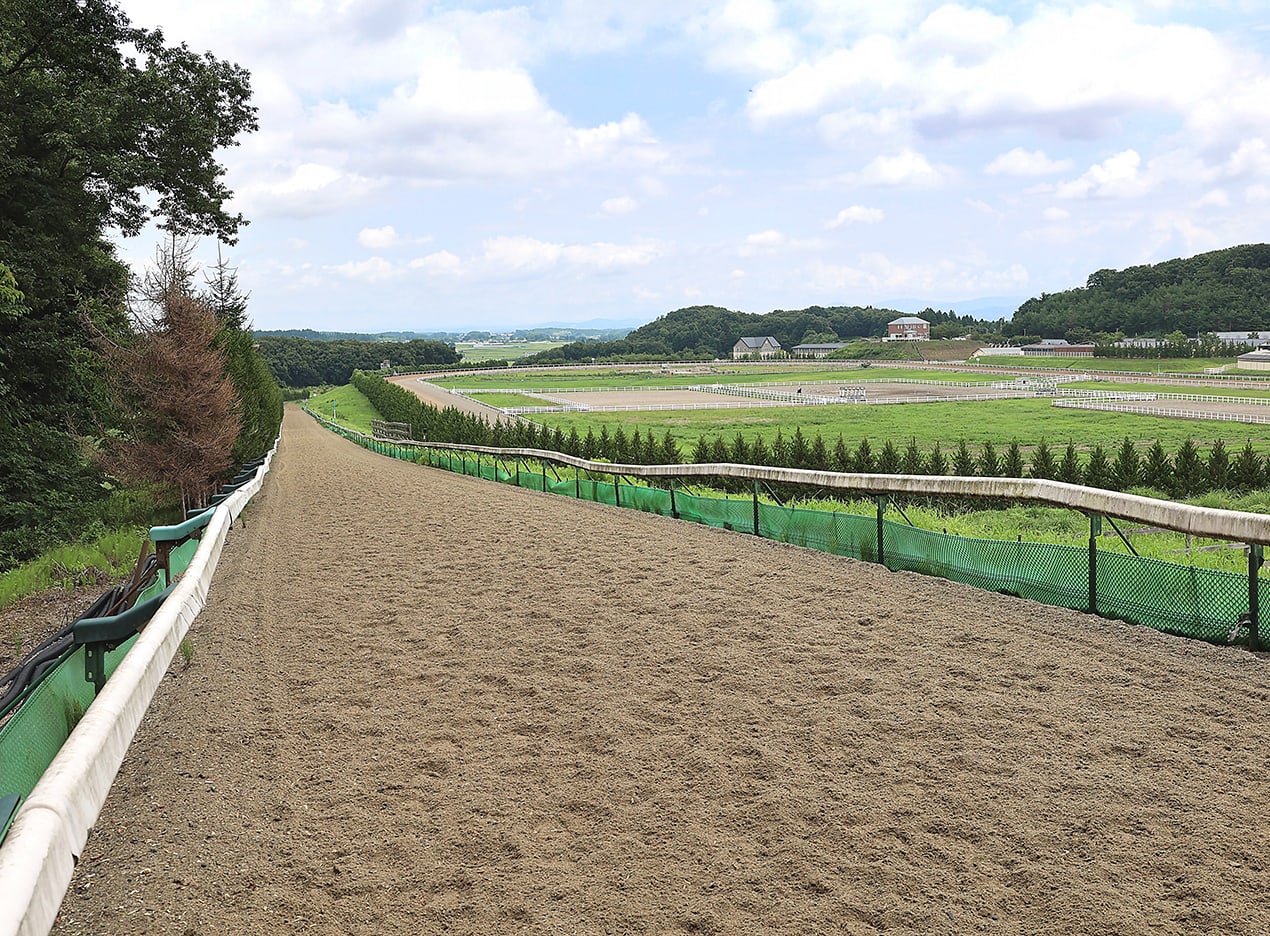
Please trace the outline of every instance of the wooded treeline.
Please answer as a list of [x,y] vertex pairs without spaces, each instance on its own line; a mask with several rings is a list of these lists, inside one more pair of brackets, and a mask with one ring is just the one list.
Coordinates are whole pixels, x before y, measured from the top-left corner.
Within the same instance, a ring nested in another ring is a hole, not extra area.
[[[869,307],[811,307],[800,310],[778,310],[765,314],[744,313],[715,306],[693,306],[672,311],[637,329],[618,341],[590,341],[576,342],[521,359],[523,363],[569,363],[594,359],[663,358],[711,360],[730,357],[736,341],[743,336],[774,336],[786,350],[802,343],[847,341],[853,338],[885,336],[887,323],[905,314],[894,310]],[[1000,323],[981,322],[969,316],[927,309],[920,315],[935,327],[954,326],[934,337],[951,337],[977,330],[998,331]]]
[[1073,336],[1084,341],[1098,333],[1120,333],[1129,337],[1162,337],[1175,330],[1193,339],[1207,332],[1246,330],[1253,332],[1270,331],[1270,244],[1249,244],[1155,264],[1130,267],[1120,271],[1105,269],[1090,274],[1084,287],[1036,297],[1022,304],[1005,329],[1007,335],[1035,334],[1050,338]]
[[[150,220],[158,220],[170,235],[208,236],[231,245],[244,218],[224,210],[230,195],[214,154],[257,126],[247,73],[236,65],[165,41],[161,31],[135,28],[112,0],[0,0],[0,233],[0,568],[121,517],[122,501],[133,503],[131,521],[144,523],[154,498],[119,496],[128,480],[108,475],[92,454],[126,435],[102,340],[122,346],[145,340],[129,310],[129,276],[107,233],[139,234]],[[210,308],[237,291],[227,265],[209,283],[196,283],[193,290],[217,320],[215,344],[232,382],[243,425],[235,434],[235,454],[248,457],[272,441],[280,414],[277,391],[256,357],[242,312]]]
[[311,387],[325,384],[340,385],[348,383],[354,370],[379,370],[384,363],[393,369],[409,371],[435,365],[454,364],[460,362],[460,355],[448,344],[442,341],[418,339],[400,342],[372,342],[352,340],[314,340],[300,337],[258,336],[259,351],[277,382],[286,387]]

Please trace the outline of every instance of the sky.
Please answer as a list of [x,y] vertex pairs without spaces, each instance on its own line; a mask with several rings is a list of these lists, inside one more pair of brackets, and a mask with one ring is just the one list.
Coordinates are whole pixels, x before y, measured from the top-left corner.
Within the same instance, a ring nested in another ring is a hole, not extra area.
[[[1007,313],[1028,297],[1083,285],[1089,273],[1270,239],[1270,4],[1264,0],[940,3],[915,0],[530,0],[517,4],[477,0],[121,0],[130,20],[249,69],[261,128],[221,154],[235,209],[251,221],[226,254],[251,296],[249,313],[257,329],[464,331],[604,320],[636,325],[683,306],[711,304],[753,313],[833,304],[972,311],[971,300],[989,297]],[[158,234],[121,241],[120,254],[137,266],[153,256]],[[202,243],[200,257],[214,259],[216,244]]]

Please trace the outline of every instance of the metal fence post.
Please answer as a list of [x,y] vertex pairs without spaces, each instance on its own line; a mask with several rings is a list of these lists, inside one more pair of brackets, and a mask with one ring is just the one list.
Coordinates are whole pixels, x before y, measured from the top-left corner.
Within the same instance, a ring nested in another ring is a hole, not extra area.
[[877,509],[876,531],[877,547],[877,562],[885,566],[884,541],[884,512],[887,501],[887,497],[885,495],[876,497]]
[[1090,614],[1097,614],[1097,537],[1101,534],[1102,519],[1101,515],[1089,514],[1090,526],[1088,564],[1088,609]]
[[1248,587],[1249,609],[1248,621],[1249,633],[1249,650],[1258,651],[1262,649],[1259,627],[1259,570],[1264,560],[1264,547],[1260,544],[1250,544],[1248,548]]
[[672,518],[678,520],[679,516],[676,503],[676,494],[675,479],[671,478],[669,490],[670,494],[670,500],[671,514]]
[[760,536],[760,519],[759,496],[759,482],[753,482],[753,535]]
[[617,474],[614,472],[613,477],[615,501],[615,506],[620,507],[619,479]]

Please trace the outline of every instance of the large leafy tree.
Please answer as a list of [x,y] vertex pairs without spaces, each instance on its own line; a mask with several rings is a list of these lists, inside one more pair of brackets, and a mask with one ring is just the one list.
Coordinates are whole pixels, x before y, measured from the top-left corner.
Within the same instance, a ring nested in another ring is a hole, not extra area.
[[244,218],[225,209],[228,194],[217,152],[256,126],[247,73],[237,66],[165,41],[160,31],[135,27],[111,0],[0,0],[0,262],[10,270],[21,301],[5,300],[0,323],[0,547],[0,569],[51,539],[63,536],[100,488],[67,431],[70,422],[89,423],[103,398],[91,335],[95,327],[114,332],[123,326],[128,277],[107,235],[113,231],[133,236],[152,218],[174,234],[208,234],[231,244]]

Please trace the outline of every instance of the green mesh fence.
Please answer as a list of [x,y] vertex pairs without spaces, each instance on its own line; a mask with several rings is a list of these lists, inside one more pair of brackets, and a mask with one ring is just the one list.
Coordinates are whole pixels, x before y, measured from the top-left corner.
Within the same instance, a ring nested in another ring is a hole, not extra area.
[[[17,792],[24,801],[95,697],[94,685],[85,675],[85,648],[79,647],[34,686],[21,704],[0,728],[0,798]],[[198,546],[198,540],[189,540],[172,550],[170,564],[174,575],[186,569]],[[105,674],[110,677],[135,642],[135,636],[105,655]],[[161,571],[158,580],[139,595],[138,601],[144,601],[164,590],[168,584]],[[7,831],[7,823],[0,830],[0,840]]]
[[[374,450],[431,466],[565,496],[641,510],[719,528],[757,534],[765,538],[886,565],[889,569],[912,571],[1048,604],[1146,625],[1159,630],[1221,644],[1247,642],[1250,629],[1239,621],[1249,610],[1248,577],[1238,573],[1197,568],[1124,554],[1096,550],[1094,588],[1091,596],[1089,549],[1064,545],[974,539],[915,528],[907,524],[883,519],[880,545],[878,517],[816,511],[758,502],[756,523],[754,498],[703,497],[680,490],[635,485],[565,468],[560,474],[537,463],[503,462],[487,454],[478,460],[472,453],[393,446],[344,432],[340,433]],[[1270,598],[1259,607],[1259,633],[1270,635]]]

